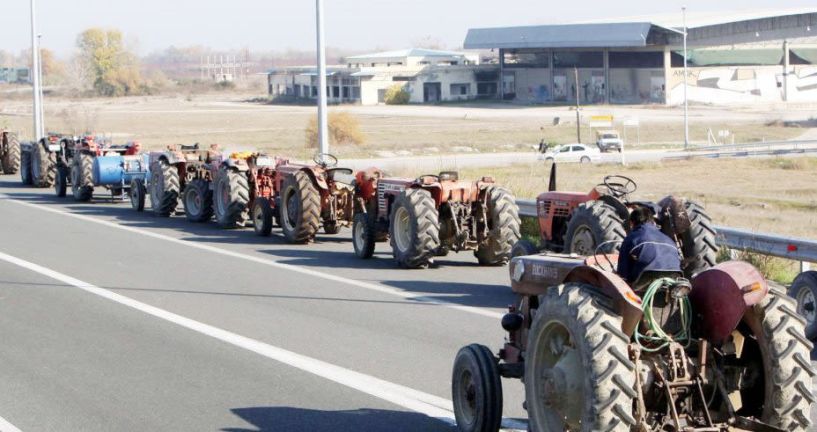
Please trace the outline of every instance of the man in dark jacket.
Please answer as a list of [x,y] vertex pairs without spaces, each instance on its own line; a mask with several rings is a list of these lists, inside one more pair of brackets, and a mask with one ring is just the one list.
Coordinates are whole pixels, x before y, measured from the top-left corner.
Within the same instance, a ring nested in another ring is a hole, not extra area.
[[647,206],[637,206],[630,214],[629,221],[631,228],[630,232],[622,244],[617,269],[617,273],[636,289],[646,287],[650,281],[640,280],[650,274],[671,272],[681,273],[681,260],[676,243],[659,229],[653,221],[653,213]]

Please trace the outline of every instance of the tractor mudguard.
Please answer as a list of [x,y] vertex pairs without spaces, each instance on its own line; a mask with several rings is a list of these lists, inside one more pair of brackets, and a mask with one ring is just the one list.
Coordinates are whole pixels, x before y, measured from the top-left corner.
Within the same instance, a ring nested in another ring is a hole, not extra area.
[[564,283],[570,282],[587,284],[597,289],[602,294],[612,300],[615,312],[622,317],[622,330],[627,336],[632,336],[643,316],[641,299],[621,277],[614,273],[602,270],[596,267],[588,265],[582,265],[571,270],[565,278]]
[[311,178],[313,182],[319,190],[323,191],[327,191],[329,188],[326,180],[323,175],[319,175],[316,170],[310,167],[306,167],[299,169],[304,172]]
[[245,159],[238,159],[230,158],[222,161],[221,166],[224,167],[236,170],[239,172],[247,172],[249,169],[249,165]]
[[[626,205],[619,199],[613,196],[600,194],[598,200],[603,202],[607,204],[613,208],[619,218],[626,222],[629,218],[630,211]],[[625,222],[625,230],[629,230],[629,225]]]
[[753,265],[740,261],[730,261],[719,264],[697,275],[692,281],[692,289],[689,295],[694,313],[701,319],[703,336],[713,344],[718,345],[724,342],[738,325],[751,306],[758,304],[768,293],[769,288],[767,282],[760,272]]

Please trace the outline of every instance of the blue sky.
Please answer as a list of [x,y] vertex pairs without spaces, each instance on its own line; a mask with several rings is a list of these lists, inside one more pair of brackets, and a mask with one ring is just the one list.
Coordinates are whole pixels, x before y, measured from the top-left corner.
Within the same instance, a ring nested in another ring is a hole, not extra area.
[[[255,50],[313,49],[314,43],[314,0],[37,0],[39,29],[43,36],[43,45],[64,56],[71,53],[77,32],[92,26],[121,28],[131,41],[136,41],[139,52],[143,54],[169,46],[203,45],[225,50],[246,47]],[[566,2],[535,0],[325,0],[327,20],[327,42],[330,46],[353,50],[368,50],[404,48],[427,36],[432,36],[450,47],[460,46],[469,27],[477,27],[558,23],[637,15],[678,13],[684,3],[690,11],[705,12],[814,7],[814,0],[767,0],[671,1],[637,0]],[[16,51],[29,46],[29,0],[2,0],[3,24],[0,28],[0,49]]]

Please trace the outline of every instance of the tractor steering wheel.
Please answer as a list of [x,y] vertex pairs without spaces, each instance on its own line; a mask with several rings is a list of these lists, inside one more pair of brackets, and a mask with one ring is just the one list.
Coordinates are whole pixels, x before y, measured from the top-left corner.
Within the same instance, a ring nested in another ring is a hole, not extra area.
[[637,189],[637,184],[631,179],[627,177],[619,175],[607,175],[603,181],[603,185],[609,190],[611,194],[617,198],[623,197],[635,192]]
[[317,153],[313,159],[314,162],[324,168],[331,168],[336,167],[338,163],[338,159],[334,155],[327,153]]

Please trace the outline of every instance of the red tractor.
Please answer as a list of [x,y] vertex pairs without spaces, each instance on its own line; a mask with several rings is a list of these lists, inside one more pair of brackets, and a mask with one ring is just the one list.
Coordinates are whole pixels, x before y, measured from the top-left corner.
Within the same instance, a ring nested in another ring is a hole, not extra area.
[[810,360],[811,342],[804,337],[804,322],[795,312],[796,305],[782,287],[772,285],[749,263],[734,261],[719,264],[687,280],[680,273],[650,274],[644,290],[636,291],[615,273],[616,257],[543,254],[513,258],[510,268],[512,290],[520,296],[520,303],[510,307],[501,324],[507,334],[503,347],[496,354],[483,345],[471,344],[458,351],[452,373],[452,399],[459,432],[497,432],[501,427],[503,403],[501,378],[522,379],[530,431],[597,431],[620,432],[645,431],[751,431],[804,432],[812,430],[811,411],[815,401],[811,383],[815,373]]
[[[351,226],[356,210],[356,204],[361,198],[361,192],[380,177],[380,171],[373,168],[355,174],[350,168],[337,168],[337,158],[329,154],[318,154],[314,159],[315,165],[294,164],[283,161],[275,166],[272,184],[273,195],[265,196],[263,200],[256,200],[252,212],[258,235],[269,235],[273,217],[277,220],[287,241],[291,243],[307,243],[312,241],[321,225],[326,234],[337,234],[341,228]],[[269,176],[263,176],[258,184],[269,188]]]
[[[658,204],[631,200],[630,196],[638,189],[633,179],[617,175],[608,176],[588,193],[556,191],[556,165],[551,172],[549,191],[539,195],[536,199],[540,239],[538,245],[523,239],[514,246],[513,256],[531,255],[543,250],[588,256],[603,252],[609,253],[617,250],[629,231],[628,217],[631,210],[637,206],[647,206],[654,210],[657,222],[664,232],[677,241],[683,254],[683,267],[685,275],[689,276],[715,265],[717,252],[716,233],[710,218],[700,204],[671,196],[664,198]],[[671,212],[677,216],[669,217]]]
[[505,265],[510,258],[512,247],[520,238],[520,221],[514,196],[507,190],[497,186],[492,178],[484,177],[477,181],[459,180],[457,172],[443,172],[438,175],[425,175],[416,179],[384,178],[377,181],[376,193],[360,205],[362,210],[355,218],[353,240],[356,256],[366,259],[373,255],[375,242],[390,238],[394,259],[401,266],[407,268],[424,268],[433,263],[434,257],[446,255],[450,251],[473,250],[481,265]]
[[21,147],[16,135],[5,130],[0,130],[0,167],[4,174],[15,174],[20,170],[21,160]]

